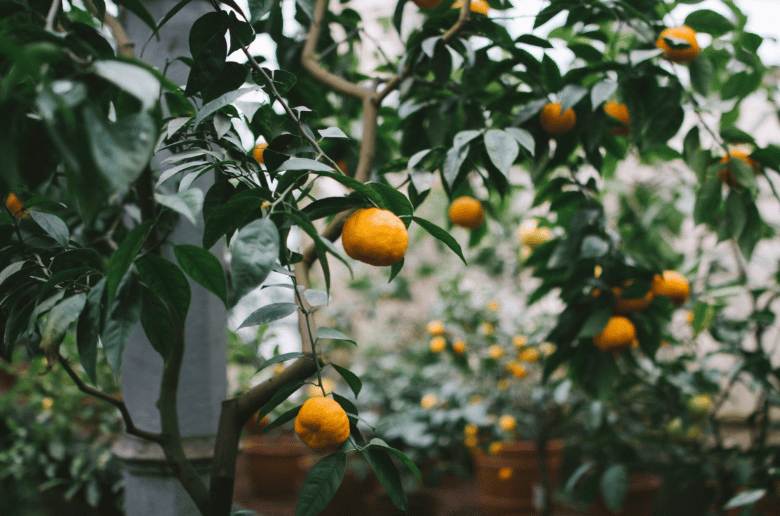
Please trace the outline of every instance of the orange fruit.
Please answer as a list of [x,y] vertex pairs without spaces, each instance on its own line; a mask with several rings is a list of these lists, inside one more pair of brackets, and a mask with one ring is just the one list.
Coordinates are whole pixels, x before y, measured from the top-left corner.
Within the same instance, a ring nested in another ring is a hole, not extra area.
[[315,450],[324,450],[337,447],[350,436],[350,424],[346,412],[335,400],[325,397],[314,397],[309,399],[303,404],[296,417],[294,427],[295,433],[304,444]]
[[264,150],[268,147],[269,143],[260,143],[255,146],[252,151],[252,154],[258,163],[264,164]]
[[458,340],[453,343],[453,352],[458,355],[462,354],[466,351],[467,345],[466,341],[462,340]]
[[[619,314],[624,315],[645,310],[651,302],[654,296],[652,290],[648,291],[642,298],[625,298],[621,297],[622,291],[622,287],[613,287],[612,291],[616,299],[613,305],[613,310]],[[625,284],[630,285],[630,281]]]
[[516,428],[517,422],[515,417],[511,415],[506,414],[499,417],[499,427],[503,430],[507,432],[511,432]]
[[[753,169],[755,174],[759,174],[759,164],[750,157],[750,152],[743,149],[731,149],[727,155],[722,157],[720,161],[721,164],[727,164],[732,159],[736,158],[746,163]],[[743,187],[737,180],[732,170],[726,165],[718,174],[718,178],[725,184],[732,188],[737,189]]]
[[475,229],[481,226],[484,221],[484,215],[482,205],[477,199],[467,196],[462,196],[453,200],[449,208],[449,219],[453,224],[470,229]]
[[377,208],[369,208],[359,210],[350,216],[345,223],[342,232],[342,242],[345,253],[354,259],[376,266],[386,266],[395,264],[404,257],[408,244],[408,233],[403,221],[392,212]]
[[446,341],[445,337],[440,336],[436,336],[431,339],[429,346],[431,352],[436,353],[443,351],[446,346]]
[[[700,48],[696,39],[696,32],[690,27],[683,25],[684,26],[666,28],[660,34],[656,42],[656,46],[664,51],[664,57],[670,61],[679,63],[692,61],[697,58],[700,53]],[[675,42],[686,43],[689,45],[683,48],[672,48],[666,40],[667,38]]]
[[[487,15],[489,10],[490,10],[490,6],[487,1],[483,0],[472,0],[470,4],[470,10],[483,15]],[[457,9],[462,8],[463,2],[459,0],[452,4],[452,9]]]
[[554,135],[561,135],[570,131],[576,125],[576,115],[573,109],[568,109],[561,113],[561,103],[547,103],[542,109],[540,115],[540,122],[544,130],[548,133]]
[[23,203],[16,194],[10,193],[7,197],[5,203],[6,207],[13,215],[17,219],[24,218],[28,218],[29,216],[26,209],[23,209]]
[[593,341],[596,346],[603,351],[620,350],[629,347],[636,338],[636,329],[634,325],[628,318],[619,315],[617,316],[612,316],[604,329],[597,335],[593,337]]
[[445,327],[443,322],[438,320],[433,320],[428,323],[426,328],[428,332],[432,335],[441,335],[445,334]]
[[518,356],[521,361],[526,362],[534,362],[538,361],[541,357],[541,352],[536,348],[528,347],[521,350]]
[[420,9],[426,10],[430,10],[435,8],[439,6],[442,0],[412,0]]
[[653,279],[651,286],[651,290],[655,296],[665,296],[669,298],[674,305],[678,307],[685,303],[690,294],[690,285],[686,277],[676,271],[666,270],[660,275],[656,275]]
[[612,134],[620,136],[625,136],[629,134],[629,113],[626,104],[620,103],[614,100],[610,100],[603,107],[605,113],[609,116],[619,121],[622,125],[619,126],[615,125],[611,125],[607,128]]

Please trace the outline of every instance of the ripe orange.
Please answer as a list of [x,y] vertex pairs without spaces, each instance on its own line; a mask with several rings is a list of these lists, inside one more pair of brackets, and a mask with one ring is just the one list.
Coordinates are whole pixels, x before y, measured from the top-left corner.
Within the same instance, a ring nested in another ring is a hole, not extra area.
[[663,295],[669,298],[674,305],[678,307],[685,303],[689,296],[690,292],[690,286],[688,280],[681,274],[675,271],[667,270],[661,274],[654,277],[651,285],[651,289],[654,295],[659,296]]
[[538,361],[541,357],[541,352],[536,348],[528,347],[521,350],[518,356],[521,361],[526,362],[534,362]]
[[467,196],[461,196],[453,200],[449,208],[449,219],[453,224],[470,229],[475,229],[481,226],[484,221],[484,215],[481,203],[475,198]]
[[427,10],[433,9],[439,6],[442,0],[413,0],[414,2],[420,9]]
[[517,426],[517,422],[515,417],[511,415],[506,414],[499,417],[499,427],[506,432],[510,432],[514,430]]
[[376,266],[386,266],[395,264],[404,257],[408,244],[408,233],[406,227],[399,217],[387,210],[376,208],[360,209],[350,216],[345,223],[342,233],[342,242],[345,253],[354,259]]
[[325,397],[314,397],[307,400],[302,406],[295,420],[294,429],[296,434],[304,444],[315,450],[323,450],[337,447],[350,436],[350,427],[349,420],[345,411],[335,400]]
[[[731,149],[729,153],[720,160],[720,164],[727,164],[731,159],[736,158],[748,164],[753,169],[755,174],[759,174],[759,164],[750,157],[750,152],[743,149]],[[743,187],[737,180],[732,170],[726,165],[718,174],[718,178],[725,184],[732,188],[737,189]]]
[[606,114],[622,123],[620,126],[615,125],[611,125],[607,128],[612,134],[620,136],[625,136],[629,134],[629,113],[626,104],[620,103],[614,100],[610,100],[605,104],[603,108]]
[[540,115],[540,122],[544,130],[548,133],[554,135],[561,135],[570,131],[576,125],[576,115],[573,109],[568,109],[561,113],[561,103],[547,103],[542,109]]
[[443,322],[439,320],[433,320],[428,323],[426,328],[428,332],[432,335],[443,335],[445,332],[445,327]]
[[438,353],[444,350],[446,346],[446,341],[445,337],[441,336],[436,336],[431,339],[429,346],[430,350],[434,353]]
[[627,317],[617,315],[611,317],[608,323],[601,333],[593,337],[594,344],[601,350],[606,351],[620,350],[630,346],[636,338],[636,329],[634,325]]
[[459,355],[463,354],[466,350],[467,346],[467,344],[465,340],[458,340],[453,343],[453,351],[454,353]]
[[28,218],[29,216],[26,209],[23,209],[23,203],[16,194],[10,193],[7,197],[5,203],[7,208],[13,215],[17,219],[24,218]]
[[[642,298],[625,298],[621,297],[623,289],[620,287],[613,287],[612,291],[616,299],[613,305],[613,310],[619,314],[624,315],[645,310],[651,302],[654,296],[652,290],[648,291]],[[631,284],[628,281],[626,285]]]
[[[489,10],[490,10],[490,6],[487,1],[483,0],[472,0],[470,4],[470,10],[483,15],[487,15]],[[462,8],[463,2],[459,0],[452,4],[452,9],[457,9]]]
[[268,147],[269,143],[260,143],[255,146],[252,151],[252,154],[259,164],[264,164],[264,150]]
[[[660,34],[656,42],[656,46],[664,51],[664,57],[670,61],[679,63],[692,61],[698,57],[700,53],[700,48],[696,39],[696,32],[690,27],[683,25],[684,26],[666,28]],[[687,43],[689,46],[682,48],[672,48],[666,41],[667,38],[676,42]]]

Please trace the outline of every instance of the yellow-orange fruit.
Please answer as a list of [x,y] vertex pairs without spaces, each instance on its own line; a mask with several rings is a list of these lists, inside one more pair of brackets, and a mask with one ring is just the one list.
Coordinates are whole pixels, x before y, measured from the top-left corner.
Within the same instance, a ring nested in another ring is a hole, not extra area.
[[[656,46],[664,51],[664,57],[670,61],[679,63],[692,61],[698,57],[700,53],[700,48],[696,39],[696,32],[690,27],[683,25],[684,26],[666,28],[660,34],[656,42]],[[671,40],[679,40],[688,44],[688,46],[683,48],[672,48],[666,41],[667,38]]]
[[614,100],[609,100],[604,106],[604,110],[606,114],[620,122],[623,125],[611,125],[607,128],[612,134],[620,136],[625,136],[629,134],[630,119],[629,118],[629,112],[626,104],[620,103]]
[[395,264],[404,257],[408,244],[408,233],[403,221],[392,212],[376,208],[370,208],[357,211],[348,218],[344,225],[342,233],[342,243],[345,253],[354,259],[376,266],[386,266]]
[[636,329],[634,325],[627,317],[619,316],[612,316],[604,329],[597,335],[593,337],[594,344],[600,349],[606,351],[614,351],[623,349],[629,347],[636,339]]
[[[472,0],[470,4],[470,10],[483,15],[487,15],[490,9],[490,6],[488,2],[484,0]],[[452,4],[452,9],[457,9],[462,8],[463,2],[459,0]]]
[[482,205],[477,199],[467,196],[461,196],[452,201],[448,212],[450,221],[454,224],[469,229],[475,229],[481,226],[484,221],[484,215]]
[[262,143],[255,145],[252,152],[253,156],[259,164],[264,164],[264,150],[268,147],[269,143]]
[[350,436],[350,426],[348,417],[345,411],[335,400],[325,397],[315,397],[307,400],[300,409],[296,417],[294,427],[295,432],[303,443],[315,450],[324,450],[334,448],[344,442]]
[[576,125],[576,113],[570,108],[562,112],[560,103],[547,103],[542,109],[540,115],[540,122],[543,128],[547,133],[555,135],[561,135],[570,131]]
[[674,305],[678,307],[685,303],[690,294],[690,285],[686,277],[676,271],[666,270],[660,275],[655,276],[651,285],[651,290],[655,296],[665,296],[669,298]]

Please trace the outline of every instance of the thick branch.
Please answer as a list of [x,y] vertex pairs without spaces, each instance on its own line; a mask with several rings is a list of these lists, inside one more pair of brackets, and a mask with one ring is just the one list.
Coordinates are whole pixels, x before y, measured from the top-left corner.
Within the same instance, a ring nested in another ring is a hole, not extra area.
[[160,395],[157,405],[160,415],[162,435],[162,442],[160,443],[169,465],[204,516],[208,515],[209,499],[208,488],[184,453],[179,425],[177,397],[181,368],[184,355],[185,345],[184,326],[173,311],[169,311],[174,327],[174,338],[172,350],[163,370],[160,391]]
[[64,357],[60,354],[58,357],[59,362],[80,390],[85,393],[105,401],[117,407],[120,411],[126,427],[126,433],[133,435],[146,440],[158,443],[162,442],[162,435],[138,429],[134,424],[131,416],[123,400],[114,397],[104,392],[89,386],[82,380]]

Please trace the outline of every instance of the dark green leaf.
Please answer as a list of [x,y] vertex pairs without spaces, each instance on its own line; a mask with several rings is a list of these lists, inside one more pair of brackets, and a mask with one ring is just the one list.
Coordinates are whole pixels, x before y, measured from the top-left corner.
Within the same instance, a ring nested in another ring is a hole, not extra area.
[[215,35],[206,43],[200,52],[195,58],[190,72],[185,90],[186,96],[191,96],[199,92],[204,88],[213,82],[219,79],[219,75],[225,65],[227,54],[227,44],[224,35]]
[[269,218],[262,218],[249,223],[240,230],[234,239],[231,249],[231,283],[232,289],[230,306],[235,305],[241,297],[253,290],[263,282],[271,270],[279,255],[279,234],[276,225]]
[[85,305],[87,297],[86,293],[81,293],[66,298],[54,306],[49,312],[41,331],[41,348],[45,349],[62,339],[70,326],[77,320]]
[[113,299],[116,292],[117,288],[134,261],[139,251],[143,245],[153,225],[153,221],[146,221],[132,229],[126,236],[124,240],[117,250],[112,256],[107,268],[107,290],[110,304]]
[[116,377],[120,376],[121,372],[122,358],[126,344],[138,323],[140,318],[141,308],[141,285],[137,276],[132,272],[127,274],[118,289],[115,298],[109,302],[108,315],[105,321],[101,335],[101,339],[107,360]]
[[191,299],[191,290],[188,282],[184,274],[176,264],[160,256],[152,254],[148,254],[137,260],[136,265],[141,279],[178,317],[180,324],[184,324],[186,319]]
[[102,301],[106,286],[106,281],[104,277],[88,293],[84,309],[78,319],[76,339],[78,352],[80,361],[89,379],[96,384],[96,370],[99,336],[101,331],[102,311]]
[[146,69],[129,62],[116,60],[98,60],[93,63],[95,74],[112,83],[138,99],[141,103],[144,110],[149,110],[158,102],[161,88],[160,81],[150,72]]
[[713,216],[718,213],[720,204],[722,199],[722,184],[719,180],[711,179],[704,184],[697,193],[694,209],[694,220],[696,224],[704,223],[713,224]]
[[227,289],[224,271],[221,263],[213,254],[206,249],[195,245],[179,245],[174,248],[174,254],[181,268],[196,282],[217,296],[223,303],[227,304]]
[[256,373],[272,365],[296,358],[304,358],[307,356],[302,353],[298,352],[291,352],[274,356],[263,362],[257,370]]
[[168,307],[152,290],[144,286],[142,290],[142,308],[140,318],[143,329],[152,347],[163,359],[166,364],[173,348],[173,344],[175,337],[175,332],[173,322],[171,319]]
[[600,486],[601,495],[606,506],[614,513],[620,513],[624,506],[628,488],[628,473],[626,467],[622,464],[616,464],[611,466],[605,471],[601,477]]
[[295,516],[316,516],[326,507],[338,489],[343,479],[346,466],[346,452],[336,452],[318,461],[312,468],[307,475],[299,493]]
[[413,215],[413,206],[406,196],[391,186],[383,183],[372,182],[367,184],[370,188],[376,192],[382,199],[384,208],[385,208],[399,216]]
[[30,216],[40,227],[63,247],[67,248],[69,244],[69,231],[67,225],[63,222],[61,218],[53,214],[37,211],[39,210],[29,210],[28,212]]
[[348,369],[337,365],[331,362],[332,367],[342,376],[349,386],[353,392],[356,398],[357,397],[362,387],[362,382],[358,376]]
[[261,208],[263,202],[263,198],[253,195],[236,195],[228,201],[217,208],[213,211],[206,221],[203,236],[203,247],[207,249],[212,247],[223,235],[231,233],[240,227],[251,213]]
[[290,315],[296,311],[298,307],[295,303],[285,302],[279,302],[266,305],[253,312],[242,322],[238,329],[265,324],[281,319]]
[[155,29],[156,25],[155,20],[140,0],[117,0],[116,4],[123,6],[133,13],[151,29]]
[[[262,433],[265,433],[277,428],[294,419],[297,415],[301,407],[297,406],[287,411],[283,414],[278,417],[268,424],[263,428]],[[257,514],[252,510],[252,516]]]
[[689,67],[691,82],[695,90],[703,96],[707,96],[710,90],[713,77],[715,73],[714,67],[711,61],[705,57],[701,56],[690,62]]
[[257,415],[258,419],[261,419],[268,414],[289,397],[293,393],[299,389],[303,385],[303,381],[295,381],[279,387],[279,388],[269,402],[260,409]]
[[605,328],[611,317],[613,315],[610,307],[604,307],[606,308],[601,308],[592,312],[584,322],[577,335],[578,338],[585,338],[592,337],[600,333]]
[[444,243],[446,245],[466,264],[466,260],[462,253],[461,247],[453,237],[448,232],[427,220],[417,217],[412,217],[412,220],[420,225],[424,229],[433,236]]
[[371,447],[360,450],[375,472],[377,477],[392,501],[398,508],[404,512],[408,510],[408,500],[404,491],[399,472],[386,451],[380,448],[374,447]]
[[684,24],[699,32],[709,34],[715,37],[721,36],[734,29],[734,24],[722,15],[714,11],[707,9],[702,9],[690,13],[686,18]]
[[719,241],[725,240],[731,238],[738,239],[744,228],[746,220],[745,206],[740,192],[736,190],[731,190],[725,199],[723,218],[718,229],[718,235]]
[[402,452],[390,446],[384,441],[378,438],[374,438],[369,442],[369,446],[378,446],[394,454],[401,462],[405,464],[410,471],[416,476],[418,480],[422,481],[422,475],[419,469],[411,459]]

